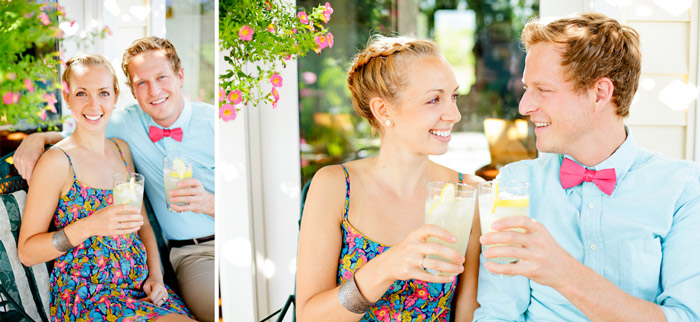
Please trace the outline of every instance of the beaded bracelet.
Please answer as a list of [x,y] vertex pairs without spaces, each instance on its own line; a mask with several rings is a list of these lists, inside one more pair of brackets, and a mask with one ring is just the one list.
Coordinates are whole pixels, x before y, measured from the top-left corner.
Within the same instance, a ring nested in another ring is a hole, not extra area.
[[376,303],[370,302],[361,294],[358,288],[355,279],[354,274],[350,279],[341,285],[338,291],[338,299],[341,304],[348,310],[353,313],[359,314],[363,314],[367,312]]

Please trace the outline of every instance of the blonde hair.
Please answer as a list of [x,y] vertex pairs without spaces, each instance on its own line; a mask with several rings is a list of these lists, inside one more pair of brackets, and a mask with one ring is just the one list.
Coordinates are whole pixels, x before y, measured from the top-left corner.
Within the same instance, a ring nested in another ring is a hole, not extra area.
[[152,50],[164,50],[170,66],[176,75],[181,69],[181,62],[175,48],[169,40],[153,36],[149,36],[134,41],[124,52],[122,60],[122,69],[127,79],[126,84],[131,88],[133,84],[132,83],[131,76],[129,72],[129,64],[133,58],[139,54]]
[[65,69],[62,75],[62,80],[67,84],[69,89],[71,89],[70,74],[74,66],[104,66],[112,74],[114,87],[113,88],[116,94],[120,93],[119,92],[119,88],[118,81],[115,70],[112,65],[104,56],[97,54],[88,54],[84,55],[78,56],[69,59],[66,63]]
[[609,78],[614,86],[612,100],[617,106],[617,116],[628,117],[631,103],[638,86],[641,73],[641,55],[639,37],[638,33],[630,27],[621,24],[614,19],[599,13],[584,13],[574,16],[564,18],[545,24],[537,20],[529,21],[524,28],[521,39],[527,49],[540,42],[549,42],[564,45],[564,50],[561,54],[562,58],[562,65],[568,79],[573,81],[575,89],[581,91],[588,89],[599,79],[603,77]]
[[354,58],[347,77],[347,83],[352,95],[352,104],[356,112],[368,120],[371,126],[379,128],[378,123],[369,106],[370,99],[377,97],[393,102],[397,99],[400,91],[405,84],[405,78],[402,70],[407,69],[406,61],[412,58],[441,55],[437,46],[432,40],[421,40],[405,37],[386,37],[378,35],[371,38],[366,48],[357,54]]

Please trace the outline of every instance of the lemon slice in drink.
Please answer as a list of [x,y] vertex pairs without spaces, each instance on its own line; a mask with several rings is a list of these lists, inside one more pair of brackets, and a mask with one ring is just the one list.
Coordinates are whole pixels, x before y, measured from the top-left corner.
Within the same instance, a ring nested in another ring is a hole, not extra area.
[[440,204],[446,204],[451,203],[454,201],[455,189],[455,185],[450,183],[446,183],[443,187],[440,194]]
[[185,163],[181,160],[181,159],[177,158],[173,160],[173,165],[175,169],[175,171],[181,180],[185,176],[185,172],[187,171]]

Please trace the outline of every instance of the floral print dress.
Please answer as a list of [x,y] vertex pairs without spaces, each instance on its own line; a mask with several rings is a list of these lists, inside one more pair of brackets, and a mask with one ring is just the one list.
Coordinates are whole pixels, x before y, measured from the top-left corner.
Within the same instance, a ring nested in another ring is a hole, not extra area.
[[[148,302],[139,300],[147,296],[140,287],[148,276],[147,255],[145,247],[137,233],[132,233],[127,235],[98,237],[92,236],[55,260],[51,276],[51,302],[50,313],[52,321],[153,321],[165,315],[175,313],[191,316],[182,301],[168,288],[168,300],[160,307]],[[58,230],[75,221],[89,216],[94,212],[113,203],[112,190],[92,188],[81,183],[76,177],[72,163],[67,153],[61,149],[68,159],[74,178],[72,186],[67,194],[59,199],[53,222]],[[117,148],[129,172],[129,168],[118,145],[112,140]]]
[[[457,279],[449,283],[430,283],[420,280],[396,280],[375,305],[362,317],[360,321],[445,321],[449,321],[450,315],[450,306],[457,283]],[[348,220],[350,185],[349,175],[345,166],[341,165],[345,173],[346,181],[346,191],[344,217],[342,224],[343,243],[339,261],[337,283],[339,285],[350,279],[356,270],[372,259],[390,248],[365,236],[353,227]],[[462,180],[461,172],[458,177],[461,184]]]

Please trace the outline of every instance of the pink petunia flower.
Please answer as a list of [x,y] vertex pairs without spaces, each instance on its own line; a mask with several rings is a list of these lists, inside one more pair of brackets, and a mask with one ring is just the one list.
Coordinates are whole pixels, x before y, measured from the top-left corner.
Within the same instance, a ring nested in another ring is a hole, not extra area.
[[50,23],[50,19],[46,13],[42,12],[41,14],[40,12],[39,18],[42,24],[47,25],[51,24]]
[[103,31],[109,35],[109,36],[113,36],[111,35],[113,34],[111,30],[108,26],[104,26]]
[[24,80],[24,86],[27,91],[31,93],[35,91],[35,89],[31,80],[27,78],[27,79]]
[[36,114],[41,118],[42,121],[45,121],[47,117],[46,111],[44,110],[43,110],[40,112]]
[[264,3],[266,11],[267,10],[271,10],[271,3],[270,1],[265,1]]
[[51,110],[52,112],[56,113],[56,110],[55,103],[57,103],[57,100],[54,94],[53,93],[51,94],[45,93],[44,96],[44,98],[47,102],[47,109]]
[[273,87],[282,87],[283,85],[283,79],[279,74],[275,73],[270,78],[270,83],[271,83]]
[[219,87],[219,102],[223,102],[226,98],[226,94],[223,88]]
[[254,30],[250,27],[247,25],[245,25],[240,29],[238,34],[240,39],[244,41],[251,41],[254,33]]
[[291,32],[295,34],[297,34],[297,29],[295,28],[293,28]]
[[317,78],[317,74],[310,72],[307,71],[302,73],[302,79],[304,82],[305,83],[310,85],[316,83],[318,76]]
[[3,103],[6,105],[14,104],[18,102],[19,100],[20,94],[18,93],[10,92],[6,92],[3,96]]
[[309,23],[308,17],[306,13],[304,11],[300,11],[297,15],[301,23],[305,24]]
[[332,33],[328,32],[326,36],[327,37],[328,47],[331,48],[333,47],[334,41],[334,37]]
[[226,121],[235,120],[236,116],[236,109],[234,105],[228,104],[223,104],[221,108],[219,110],[219,116],[223,119],[221,120]]
[[278,102],[279,100],[279,94],[276,88],[272,88],[271,93],[274,99],[274,103]]
[[275,32],[275,25],[272,23],[271,23],[267,26],[266,30],[273,33]]
[[318,44],[319,48],[318,47],[318,52],[328,46],[328,38],[322,35],[320,36],[316,36],[314,39],[314,41]]
[[228,95],[228,101],[233,104],[236,105],[242,102],[242,94],[240,90],[233,90],[235,91],[231,91]]

